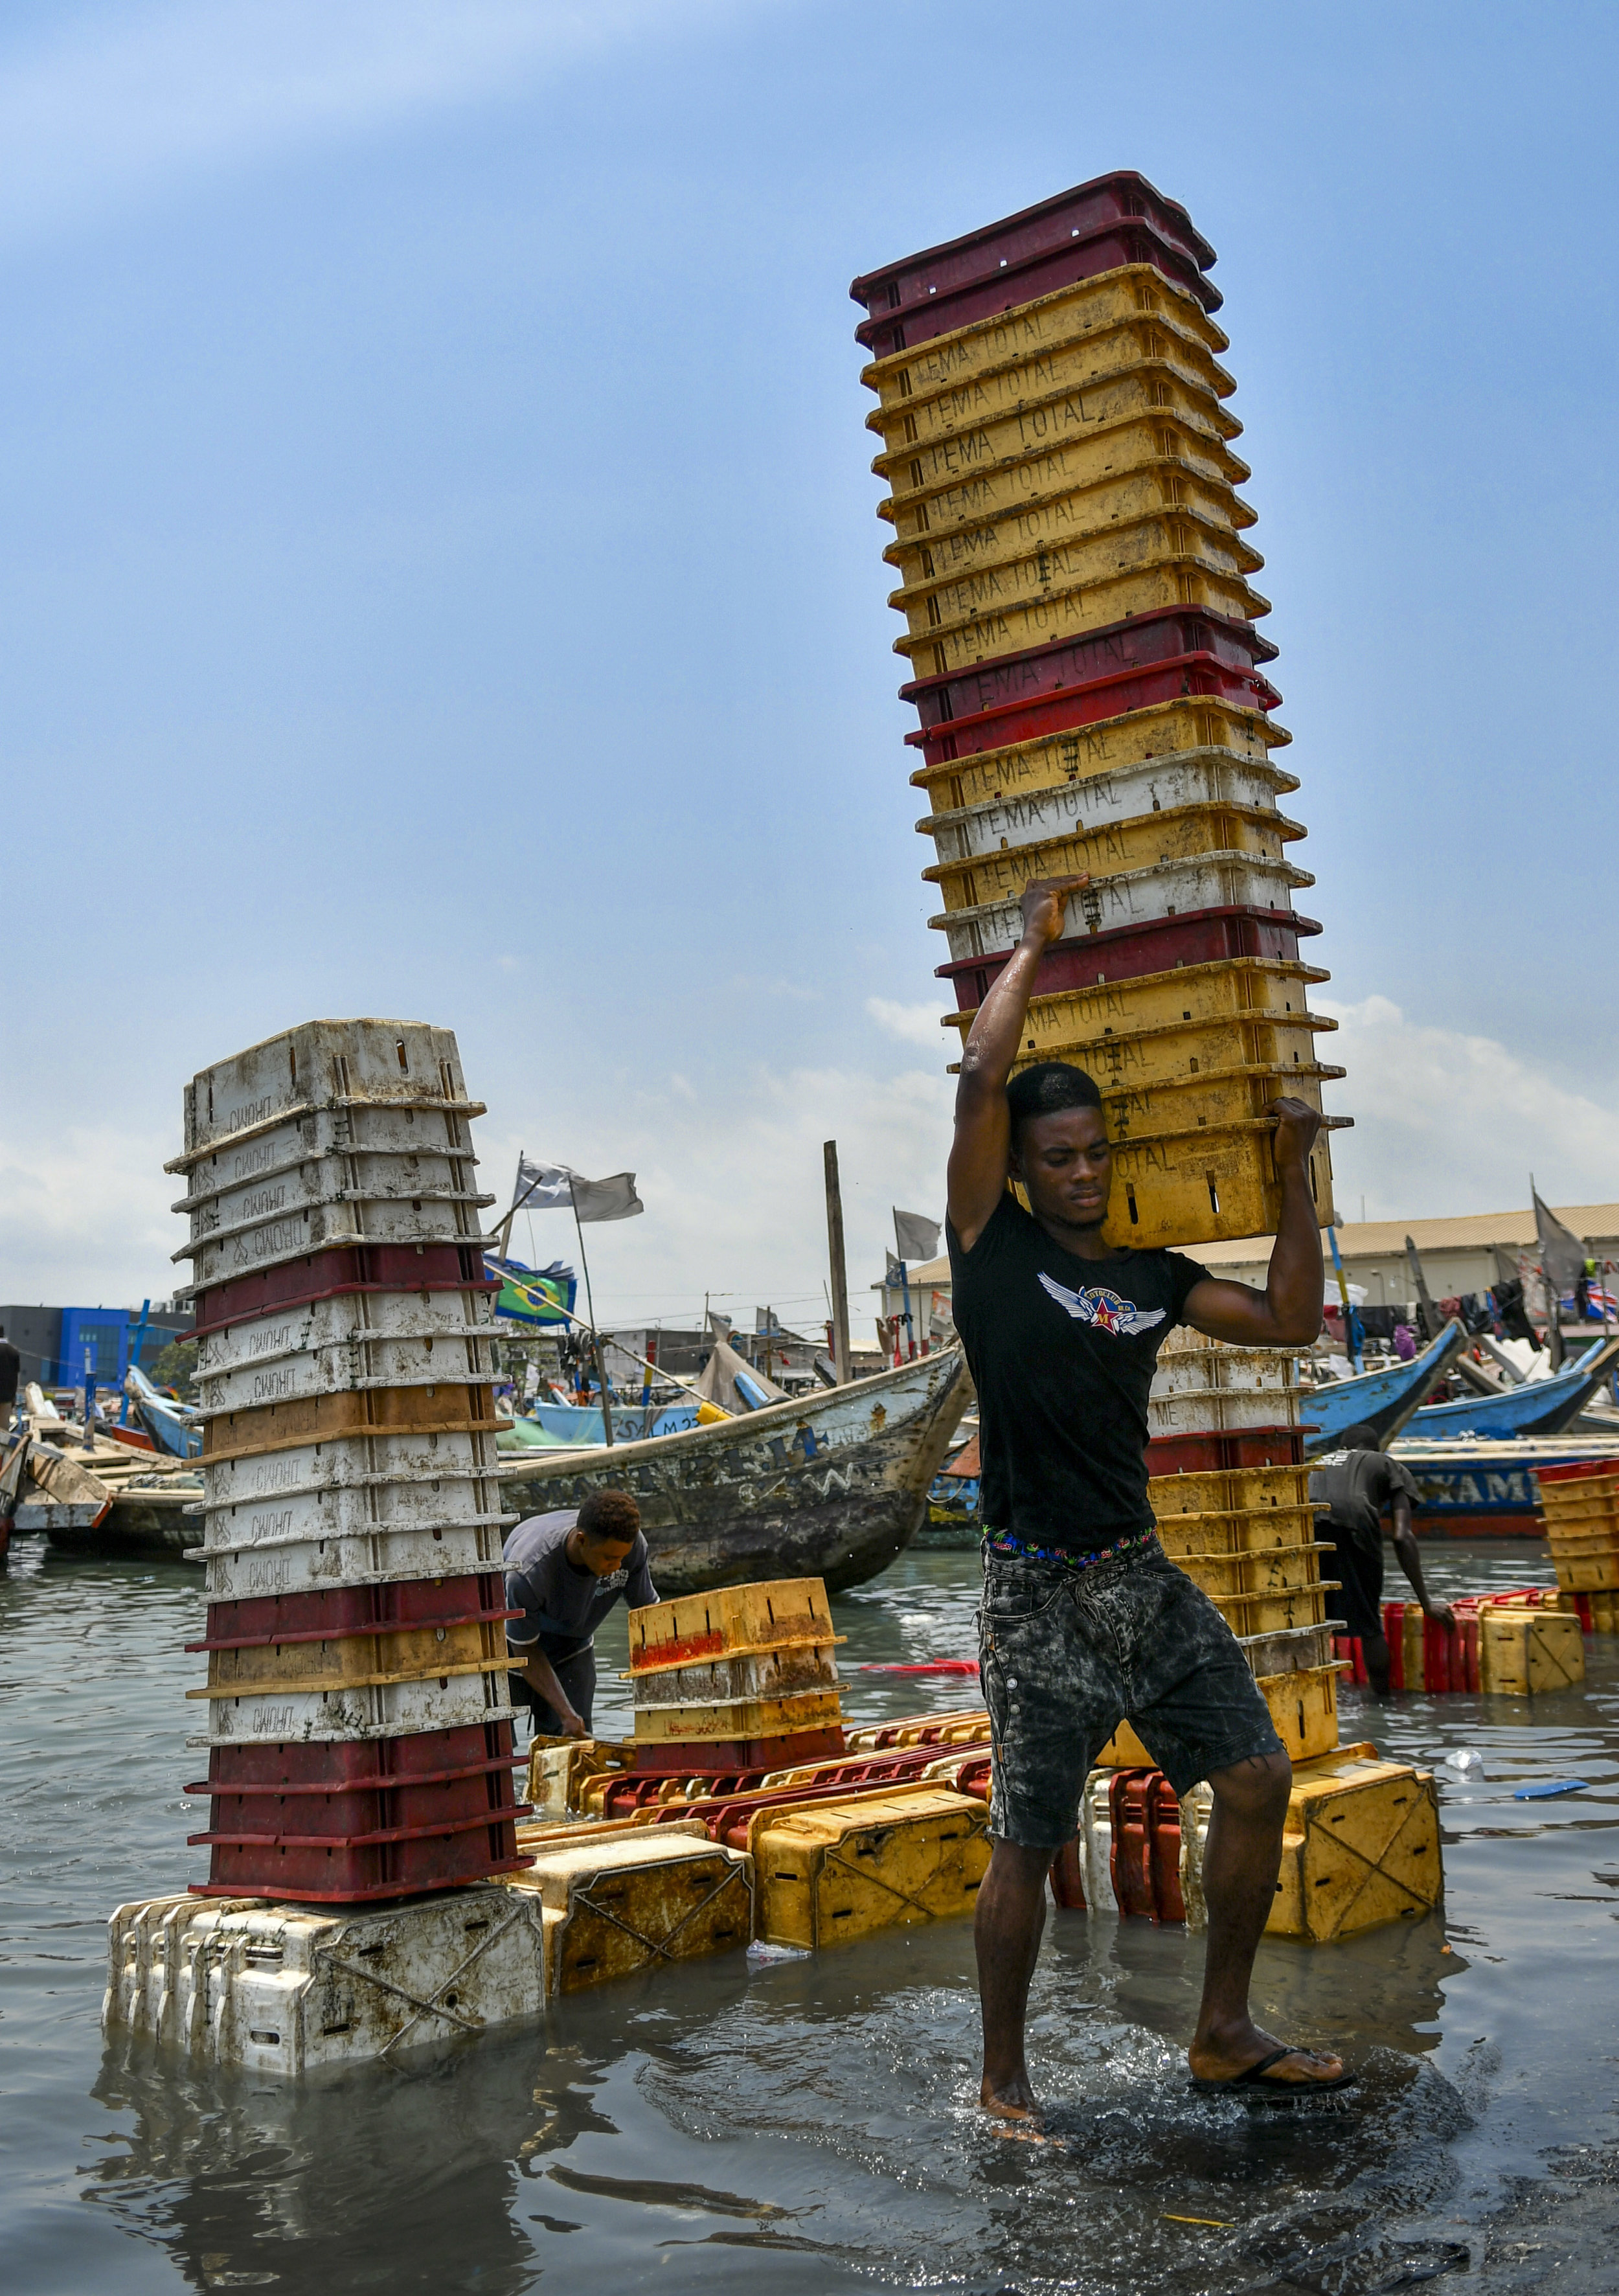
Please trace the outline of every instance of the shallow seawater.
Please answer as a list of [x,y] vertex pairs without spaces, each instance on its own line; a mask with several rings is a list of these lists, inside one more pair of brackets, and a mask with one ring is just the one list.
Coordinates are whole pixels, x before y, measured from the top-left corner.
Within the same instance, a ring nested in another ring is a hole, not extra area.
[[[201,1592],[184,1565],[71,1562],[21,1539],[0,1583],[0,2283],[17,2292],[195,2289],[525,2291],[546,2285],[817,2292],[877,2286],[1135,2296],[1135,2292],[1310,2291],[1354,2296],[1466,2275],[1489,2287],[1619,2288],[1619,1647],[1589,1640],[1587,1691],[1542,1703],[1410,1696],[1380,1708],[1345,1695],[1343,1734],[1438,1766],[1448,1889],[1443,1915],[1331,1948],[1262,1947],[1255,1998],[1276,2030],[1340,2046],[1362,2074],[1358,2089],[1304,2112],[1268,2113],[1187,2094],[1182,2050],[1194,2014],[1201,1948],[1178,1930],[1066,1913],[1051,1917],[1034,1993],[1033,2055],[1052,2133],[1043,2145],[997,2137],[972,2110],[977,2025],[966,1926],[899,1932],[753,1972],[738,1955],[569,1998],[540,2029],[287,2087],[253,2076],[200,2076],[147,2044],[102,2046],[104,1917],[118,1902],[175,1889],[202,1869],[184,1838],[204,1821],[179,1790],[199,1762],[185,1748]],[[971,1654],[975,1557],[918,1554],[836,1604],[854,1718],[971,1704],[973,1683],[859,1672],[863,1664]],[[1447,1593],[1548,1578],[1543,1551],[1492,1544],[1425,1548],[1431,1579]],[[622,1613],[601,1642],[601,1726],[626,1714]],[[1590,1783],[1566,1800],[1515,1802],[1516,1784],[1574,1776]],[[1444,1765],[1463,1746],[1483,1753],[1482,1780]]]

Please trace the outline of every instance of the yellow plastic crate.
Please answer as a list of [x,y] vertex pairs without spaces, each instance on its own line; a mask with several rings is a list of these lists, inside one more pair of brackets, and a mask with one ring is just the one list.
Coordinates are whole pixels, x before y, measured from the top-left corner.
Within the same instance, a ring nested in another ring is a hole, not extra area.
[[846,1733],[846,1742],[849,1754],[887,1750],[903,1743],[915,1742],[918,1734],[936,1725],[942,1733],[959,1725],[969,1725],[986,1720],[985,1711],[980,1704],[956,1710],[947,1710],[944,1713],[921,1714],[854,1728]]
[[[1173,1558],[1178,1568],[1214,1600],[1245,1595],[1285,1593],[1321,1586],[1323,1567],[1319,1557],[1337,1551],[1324,1543],[1313,1541],[1301,1546],[1255,1550],[1176,1553]],[[1281,1622],[1285,1625],[1318,1622],[1311,1620]]]
[[[1322,969],[1297,960],[1234,956],[1030,999],[1024,1049],[1034,1052],[1049,1042],[1093,1042],[1127,1046],[1190,1024],[1209,1028],[1263,1022],[1331,1030],[1337,1023],[1308,1015],[1307,989],[1330,978]],[[964,1040],[977,1013],[977,1007],[945,1016],[945,1026],[956,1028]]]
[[219,1699],[285,1692],[306,1693],[428,1680],[505,1669],[509,1661],[503,1622],[485,1620],[443,1627],[420,1626],[392,1632],[351,1636],[323,1642],[294,1642],[209,1652],[208,1686],[186,1691],[190,1699]]
[[[1023,1065],[1057,1058],[1085,1069],[1106,1094],[1124,1094],[1138,1086],[1149,1103],[1155,1090],[1185,1084],[1219,1071],[1296,1070],[1320,1078],[1338,1076],[1342,1070],[1318,1063],[1316,1037],[1336,1031],[1337,1021],[1301,1012],[1284,1021],[1264,1017],[1194,1022],[1180,1028],[1093,1036],[1032,1032],[1019,1057]],[[1221,1110],[1199,1099],[1198,1111],[1216,1122],[1228,1113],[1258,1113],[1263,1109],[1231,1103]]]
[[1541,1694],[1581,1685],[1585,1676],[1582,1630],[1577,1614],[1533,1606],[1517,1609],[1500,1603],[1480,1606],[1480,1688],[1488,1693],[1524,1696]]
[[[1057,290],[1038,299],[936,336],[912,349],[897,351],[867,364],[860,378],[887,408],[1005,369],[1042,353],[1055,355],[1067,344],[1100,333],[1123,322],[1155,313],[1177,333],[1217,357],[1229,348],[1229,340],[1193,294],[1147,264],[1117,267]],[[880,427],[876,413],[867,417],[869,427]]]
[[1611,1589],[1590,1591],[1589,1603],[1592,1631],[1599,1633],[1619,1633],[1619,1594]]
[[1171,506],[1182,498],[1173,488],[1182,477],[1219,489],[1228,522],[1241,528],[1255,522],[1247,504],[1230,492],[1249,476],[1246,463],[1233,453],[1217,427],[1201,419],[1160,413],[1130,417],[1092,436],[1016,461],[966,469],[944,483],[928,484],[922,458],[913,450],[889,463],[889,475],[896,492],[878,504],[879,516],[895,527],[895,540],[883,550],[886,562],[898,566],[906,549],[994,523],[1015,523],[1080,490],[1124,479],[1150,479],[1160,489],[1147,501]]
[[1326,1596],[1337,1588],[1337,1581],[1319,1580],[1312,1586],[1285,1592],[1251,1592],[1211,1597],[1236,1636],[1242,1637],[1280,1634],[1323,1624],[1327,1619]]
[[1584,1554],[1574,1554],[1554,1552],[1551,1559],[1559,1587],[1573,1591],[1592,1592],[1619,1587],[1619,1552],[1609,1550]]
[[840,1695],[834,1690],[776,1699],[741,1700],[709,1704],[637,1705],[634,1710],[634,1734],[637,1743],[703,1743],[717,1741],[756,1740],[841,1726]]
[[[1141,1249],[1184,1247],[1206,1242],[1275,1235],[1280,1218],[1282,1192],[1274,1173],[1273,1122],[1255,1120],[1159,1138],[1136,1137],[1116,1143],[1112,1159],[1114,1181],[1103,1236],[1111,1244]],[[1346,1119],[1328,1118],[1310,1153],[1309,1177],[1318,1226],[1336,1223],[1329,1143],[1329,1129],[1342,1128]]]
[[1206,573],[1235,586],[1263,568],[1263,559],[1225,522],[1217,522],[1194,504],[1173,510],[1153,510],[1097,534],[1082,534],[1069,542],[1030,545],[1002,564],[938,576],[934,581],[889,594],[888,603],[904,614],[912,640],[969,627],[986,614],[1005,614],[1096,586],[1098,590],[1190,559]]
[[[1270,764],[1270,751],[1292,741],[1285,727],[1263,713],[1209,697],[1186,697],[1015,744],[920,767],[910,777],[937,812],[954,811],[989,801],[1025,800],[1165,757],[1203,758],[1214,767],[1228,757],[1246,765]],[[1271,765],[1278,797],[1297,789],[1297,778]]]
[[1231,398],[1236,385],[1200,330],[1184,325],[1177,315],[1129,311],[1103,324],[1078,324],[1040,347],[972,362],[970,370],[921,379],[914,355],[904,369],[911,388],[879,393],[882,402],[864,420],[888,455],[911,444],[906,418],[911,418],[918,445],[960,434],[1095,387],[1142,366],[1169,367],[1216,403]]
[[938,884],[946,914],[1019,898],[1030,879],[1085,874],[1096,880],[1195,855],[1241,852],[1279,861],[1286,846],[1304,837],[1304,829],[1274,809],[1222,802],[1182,807],[958,860],[940,860],[922,871],[924,882]]
[[633,1609],[629,1611],[629,1658],[631,1674],[686,1666],[703,1660],[783,1648],[794,1644],[833,1645],[844,1639],[833,1632],[823,1580],[817,1578],[756,1582]]
[[[1157,1535],[1165,1550],[1177,1562],[1185,1554],[1276,1554],[1311,1547],[1316,1544],[1316,1513],[1307,1505],[1264,1509],[1176,1513],[1161,1506],[1149,1489],[1149,1499],[1157,1516]],[[1214,1481],[1213,1476],[1195,1480]]]
[[[1338,1737],[1337,1686],[1343,1662],[1336,1661],[1323,1666],[1257,1677],[1257,1684],[1286,1751],[1296,1762],[1335,1751]],[[1097,1768],[1153,1767],[1153,1759],[1132,1726],[1124,1722],[1097,1756]]]
[[1205,475],[1190,463],[1159,453],[1143,467],[1115,472],[1091,483],[1073,484],[1013,507],[983,507],[944,526],[941,521],[887,545],[882,556],[899,574],[903,592],[926,591],[944,582],[975,578],[986,570],[1014,566],[1036,552],[1053,553],[1156,516],[1184,510],[1203,519],[1210,527],[1235,536],[1255,523],[1255,515],[1224,479]]
[[[1239,1545],[1284,1546],[1307,1540],[1314,1535],[1306,1527],[1315,1511],[1309,1494],[1310,1468],[1307,1464],[1290,1464],[1185,1473],[1149,1479],[1149,1499],[1157,1518],[1187,1514],[1257,1515],[1261,1521],[1253,1536],[1240,1538]],[[1267,1528],[1270,1519],[1275,1519],[1277,1528]]]
[[1397,1921],[1420,1918],[1439,1900],[1443,1884],[1437,1800],[1431,1774],[1378,1758],[1370,1748],[1356,1748],[1311,1763],[1296,1774],[1290,1794],[1275,1902],[1266,1925],[1268,1933],[1327,1943]]
[[634,1705],[713,1705],[745,1700],[778,1700],[819,1692],[836,1692],[839,1678],[832,1646],[797,1643],[782,1648],[696,1661],[689,1666],[638,1672],[619,1677],[633,1682]]
[[863,1798],[854,1803],[785,1807],[754,1831],[757,1935],[772,1942],[812,1949],[885,1929],[971,1915],[990,1854],[985,1803],[942,1789]]
[[1093,378],[1081,394],[1072,389],[1038,392],[1022,407],[983,409],[977,417],[948,422],[949,402],[936,398],[918,406],[878,410],[867,418],[882,442],[871,468],[888,482],[896,500],[959,483],[972,474],[1073,448],[1146,420],[1182,424],[1221,442],[1239,436],[1242,425],[1222,406],[1220,396],[1194,362],[1171,355],[1158,358],[1124,357]]
[[894,641],[893,651],[911,660],[912,676],[952,673],[1007,652],[1026,651],[1165,607],[1182,606],[1255,621],[1271,611],[1270,602],[1244,580],[1214,563],[1190,521],[1178,521],[1165,528],[1167,554],[1087,582],[1017,597],[996,583],[997,596],[986,595],[976,607],[969,601],[962,620],[951,626],[936,596],[917,601],[913,627]]
[[506,1879],[508,1886],[537,1895],[543,1907],[547,1997],[560,1996],[645,1969],[748,1946],[753,1932],[752,1863],[744,1854],[708,1841],[698,1833],[671,1828],[595,1834],[576,1843],[561,1841],[541,1843],[534,1866]]

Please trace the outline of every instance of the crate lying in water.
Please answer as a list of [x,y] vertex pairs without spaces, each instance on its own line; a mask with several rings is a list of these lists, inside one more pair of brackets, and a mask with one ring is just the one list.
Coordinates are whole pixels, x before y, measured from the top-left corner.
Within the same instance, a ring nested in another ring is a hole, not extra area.
[[552,1839],[539,1844],[534,1865],[510,1878],[506,1887],[544,1910],[547,1998],[655,1966],[746,1947],[754,1932],[753,1865],[746,1855],[709,1840],[702,1825],[673,1824],[666,1827],[594,1836],[576,1844]]
[[941,1788],[936,1792],[787,1808],[755,1830],[758,1935],[773,1942],[812,1948],[887,1928],[964,1916],[971,1913],[990,1856],[985,1804]]
[[290,2076],[323,2064],[354,2064],[537,2018],[545,2001],[544,1929],[540,1902],[527,1893],[484,1883],[405,1904],[338,1915],[246,1899],[207,1901],[190,1894],[121,1906],[110,1919],[109,1983],[102,2013],[105,2027],[147,2034],[204,2062]]

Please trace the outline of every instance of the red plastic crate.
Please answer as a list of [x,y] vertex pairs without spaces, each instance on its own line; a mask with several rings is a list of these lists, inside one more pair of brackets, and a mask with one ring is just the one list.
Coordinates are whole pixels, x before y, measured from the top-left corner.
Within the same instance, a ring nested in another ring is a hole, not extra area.
[[1111,224],[1145,218],[1198,270],[1210,269],[1218,259],[1214,247],[1196,228],[1184,205],[1167,197],[1136,170],[1116,170],[1062,192],[1015,214],[856,277],[849,292],[874,318],[911,309],[1034,258],[1062,250],[1075,235],[1083,236]]
[[217,1834],[192,1838],[211,1843],[209,1880],[190,1885],[192,1895],[251,1897],[306,1903],[356,1903],[414,1896],[527,1867],[533,1860],[516,1850],[516,1808],[498,1820],[480,1819],[457,1828],[349,1841],[225,1839]]
[[1222,663],[1210,654],[1187,653],[1154,664],[1108,675],[1061,691],[1014,701],[942,725],[906,734],[906,743],[921,749],[926,765],[934,767],[1180,700],[1201,696],[1218,699],[1237,707],[1268,711],[1280,705],[1280,693],[1259,673]]
[[1336,1634],[1333,1638],[1333,1652],[1336,1660],[1348,1662],[1352,1669],[1349,1679],[1354,1685],[1366,1685],[1370,1679],[1365,1663],[1363,1644],[1360,1637]]
[[789,1734],[773,1738],[746,1741],[635,1744],[631,1765],[634,1773],[691,1777],[754,1771],[766,1772],[837,1757],[845,1752],[844,1734],[839,1726]]
[[[1033,995],[1041,996],[1083,989],[1187,965],[1245,956],[1298,961],[1300,940],[1320,933],[1321,925],[1294,911],[1226,905],[1147,923],[1111,929],[1083,939],[1075,937],[1051,944],[1039,962]],[[952,983],[959,1010],[970,1011],[981,1004],[1011,950],[953,960],[936,968],[936,976]]]
[[1157,1768],[1120,1770],[1109,1781],[1108,1796],[1111,1829],[1110,1874],[1120,1916],[1141,1915],[1158,1923],[1184,1923],[1186,1914],[1178,1875],[1181,1839],[1179,1805],[1167,1780]]
[[900,699],[914,703],[924,731],[1127,671],[1143,669],[1181,655],[1206,654],[1231,668],[1251,671],[1277,657],[1278,647],[1253,624],[1206,609],[1176,606],[1160,608],[1073,636],[974,664],[971,668],[912,680],[900,688]]
[[1150,1439],[1145,1448],[1149,1477],[1304,1464],[1306,1436],[1315,1431],[1313,1426],[1276,1426],[1165,1437]]
[[381,1585],[350,1586],[209,1604],[206,1638],[184,1646],[190,1652],[341,1639],[365,1634],[507,1619],[521,1615],[506,1604],[503,1573],[485,1572],[437,1579],[413,1579]]
[[183,1790],[192,1796],[250,1793],[311,1796],[433,1783],[518,1766],[511,1721],[467,1725],[375,1740],[251,1742],[211,1747],[208,1779]]
[[[932,338],[1018,308],[1127,264],[1149,264],[1177,287],[1187,287],[1208,313],[1219,310],[1225,299],[1193,258],[1152,216],[1123,216],[1091,225],[1059,225],[1044,245],[1004,258],[992,253],[964,259],[953,283],[922,275],[915,299],[894,300],[895,274],[931,266],[915,255],[852,282],[849,294],[869,312],[854,330],[854,339],[875,358],[887,358],[896,351],[912,351]],[[945,247],[927,255],[947,255]]]
[[333,1248],[195,1291],[195,1337],[282,1308],[352,1292],[498,1289],[499,1279],[486,1275],[480,1251],[473,1246],[441,1243],[421,1246],[380,1244]]

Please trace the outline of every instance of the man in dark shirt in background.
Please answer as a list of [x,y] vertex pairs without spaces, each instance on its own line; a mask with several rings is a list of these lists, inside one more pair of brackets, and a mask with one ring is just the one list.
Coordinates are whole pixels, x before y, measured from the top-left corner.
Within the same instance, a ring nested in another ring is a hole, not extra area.
[[586,1737],[592,1727],[595,1672],[593,1638],[596,1628],[622,1597],[632,1609],[657,1603],[637,1506],[627,1492],[609,1490],[593,1494],[581,1508],[531,1517],[513,1529],[503,1546],[508,1607],[522,1610],[523,1617],[507,1620],[508,1652],[520,1663],[509,1675],[513,1701],[531,1708],[536,1734]]
[[14,1415],[20,1375],[20,1353],[15,1344],[5,1337],[4,1327],[0,1325],[0,1431],[9,1427]]
[[1408,1469],[1379,1449],[1377,1431],[1368,1424],[1351,1426],[1334,1450],[1311,1460],[1310,1492],[1312,1503],[1328,1503],[1329,1513],[1318,1520],[1317,1538],[1337,1549],[1327,1576],[1340,1582],[1339,1591],[1329,1599],[1329,1613],[1351,1637],[1359,1637],[1370,1685],[1380,1698],[1388,1695],[1392,1660],[1383,1628],[1384,1545],[1381,1517],[1386,1507],[1391,1512],[1394,1552],[1427,1616],[1453,1628],[1455,1617],[1449,1604],[1428,1595],[1411,1526],[1411,1504],[1418,1488]]
[[[1292,2101],[1350,2080],[1338,2057],[1282,2043],[1254,2024],[1247,1998],[1254,1956],[1274,1897],[1292,1768],[1240,1648],[1213,1603],[1163,1554],[1147,1494],[1148,1395],[1158,1347],[1178,1322],[1246,1346],[1307,1346],[1321,1327],[1321,1250],[1307,1162],[1320,1116],[1296,1099],[1273,1103],[1280,1217],[1264,1292],[1211,1277],[1194,1261],[1167,1250],[1132,1250],[1104,1240],[1113,1170],[1100,1091],[1088,1074],[1060,1062],[1041,1062],[1010,1082],[1042,956],[1061,932],[1069,880],[1028,885],[1022,898],[1025,933],[977,1012],[963,1053],[949,1168],[947,1226],[955,1318],[978,1393],[985,1547],[979,1664],[992,1732],[992,1863],[978,1896],[976,1931],[985,2047],[980,2103],[1007,2121],[1039,2120],[1024,2056],[1026,2001],[1043,1926],[1046,1875],[1055,1852],[1075,1835],[1083,1779],[1121,1719],[1129,1718],[1179,1797],[1206,1778],[1214,1798],[1203,1870],[1208,1915],[1202,2006],[1188,2054],[1196,2087]],[[1008,1180],[1022,1182],[1032,1210],[1020,1209]]]

